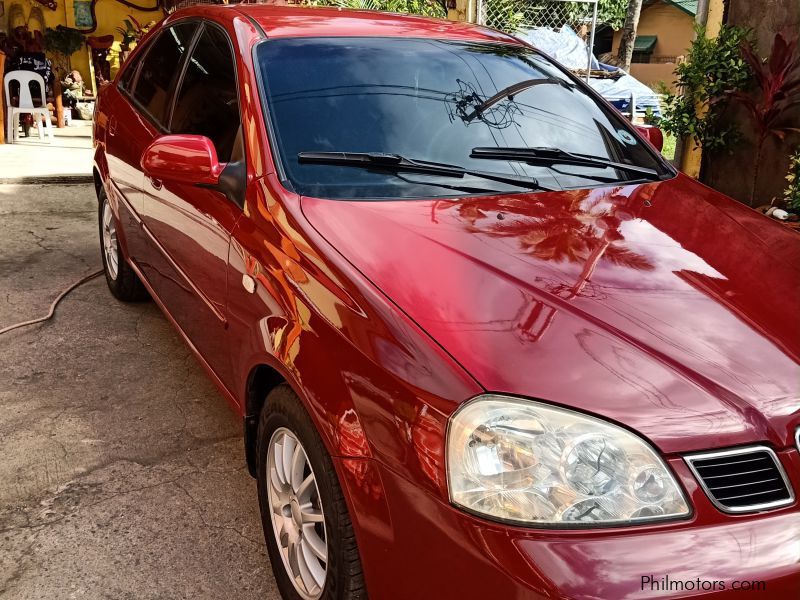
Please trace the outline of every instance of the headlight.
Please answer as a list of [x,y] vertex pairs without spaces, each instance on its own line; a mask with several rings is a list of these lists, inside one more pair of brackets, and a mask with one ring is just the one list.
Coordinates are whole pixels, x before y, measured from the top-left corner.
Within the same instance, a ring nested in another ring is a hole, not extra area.
[[628,431],[605,421],[572,411],[536,402],[487,394],[469,402],[453,414],[447,438],[447,472],[451,502],[468,510],[508,521],[564,527],[597,524],[620,524],[689,515],[689,508],[681,490],[665,464],[647,443]]

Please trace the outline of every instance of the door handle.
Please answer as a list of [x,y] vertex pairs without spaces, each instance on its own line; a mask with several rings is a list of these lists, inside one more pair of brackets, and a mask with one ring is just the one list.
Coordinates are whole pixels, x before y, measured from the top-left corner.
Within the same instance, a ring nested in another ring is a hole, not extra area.
[[108,130],[108,135],[113,137],[116,133],[117,125],[117,118],[114,116],[112,116],[109,123]]

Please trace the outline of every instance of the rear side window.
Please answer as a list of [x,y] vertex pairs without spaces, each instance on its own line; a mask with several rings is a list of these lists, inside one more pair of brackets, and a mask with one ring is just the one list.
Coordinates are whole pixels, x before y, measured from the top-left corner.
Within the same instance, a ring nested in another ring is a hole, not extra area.
[[227,35],[217,27],[207,25],[202,32],[190,58],[182,84],[178,91],[170,128],[172,133],[204,135],[212,140],[216,148],[220,161],[229,162],[240,124],[240,118],[234,61]]
[[196,23],[185,23],[173,26],[164,30],[149,48],[142,64],[133,97],[146,112],[157,122],[163,124],[166,120],[166,113],[170,97],[169,92],[174,78],[178,72],[181,59],[186,51],[196,28]]

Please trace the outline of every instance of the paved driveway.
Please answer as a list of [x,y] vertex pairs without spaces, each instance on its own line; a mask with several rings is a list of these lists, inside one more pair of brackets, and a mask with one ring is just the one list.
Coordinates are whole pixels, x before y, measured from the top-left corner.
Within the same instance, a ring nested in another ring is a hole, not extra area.
[[80,177],[90,177],[93,153],[91,136],[91,129],[87,127],[55,129],[55,140],[51,143],[42,143],[34,132],[31,138],[21,138],[16,144],[0,144],[0,184],[29,182],[44,178],[70,179]]
[[[278,597],[265,552],[254,483],[246,471],[242,452],[241,424],[154,304],[124,305],[111,298],[101,277],[72,292],[61,304],[53,321],[0,335],[0,599],[142,599],[203,598],[270,599]],[[0,184],[0,327],[44,314],[53,298],[71,282],[100,268],[94,194],[90,186],[18,186]]]

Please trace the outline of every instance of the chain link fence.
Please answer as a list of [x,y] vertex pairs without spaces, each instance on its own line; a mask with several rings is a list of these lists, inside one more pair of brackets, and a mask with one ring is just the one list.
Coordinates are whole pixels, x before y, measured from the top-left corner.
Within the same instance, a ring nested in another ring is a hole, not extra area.
[[596,18],[597,1],[591,0],[579,2],[567,0],[479,0],[478,5],[479,22],[484,25],[510,33],[533,28],[544,27],[557,30],[566,25],[571,26],[576,33],[585,34],[589,33]]
[[[477,11],[479,23],[509,33],[513,34],[537,28],[546,28],[556,32],[566,25],[571,28],[586,41],[589,50],[593,47],[597,20],[598,0],[571,1],[567,0],[478,0]],[[591,50],[587,54],[587,77],[591,67]]]

